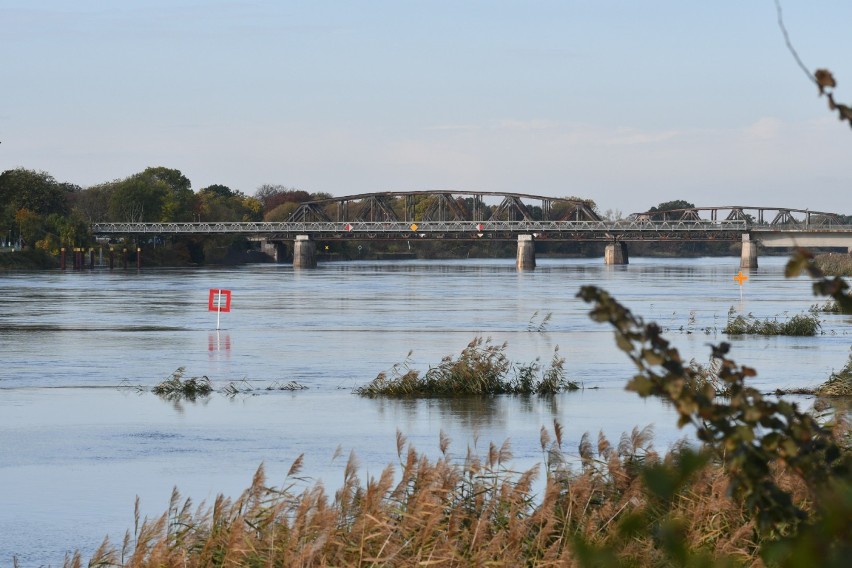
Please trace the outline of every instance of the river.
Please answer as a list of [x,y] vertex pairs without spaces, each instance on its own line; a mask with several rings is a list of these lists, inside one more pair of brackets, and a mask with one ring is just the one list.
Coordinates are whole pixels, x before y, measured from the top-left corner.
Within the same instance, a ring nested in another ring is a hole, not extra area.
[[[784,279],[785,258],[764,257],[741,289],[735,281],[739,258],[663,259],[633,258],[628,266],[605,266],[600,259],[540,259],[535,272],[517,272],[512,260],[330,262],[309,271],[271,264],[220,268],[22,272],[0,273],[0,565],[10,565],[14,555],[22,566],[60,565],[65,554],[78,549],[89,555],[107,534],[116,544],[133,525],[134,499],[139,495],[143,515],[154,518],[166,510],[173,486],[197,503],[222,493],[235,497],[250,484],[255,469],[263,462],[271,485],[281,485],[292,460],[305,453],[304,474],[333,492],[340,485],[348,453],[357,455],[363,479],[396,462],[396,432],[400,430],[417,449],[436,456],[441,431],[451,438],[450,452],[462,459],[469,445],[486,452],[489,442],[512,441],[513,469],[524,470],[540,462],[539,428],[563,423],[568,453],[575,453],[582,433],[603,431],[613,442],[635,426],[655,426],[655,448],[662,450],[689,433],[676,429],[672,410],[623,390],[632,366],[615,346],[610,329],[587,319],[588,306],[574,297],[582,284],[603,286],[640,316],[659,322],[685,358],[708,362],[708,343],[729,340],[721,333],[730,307],[762,318],[798,315],[817,301],[806,278]],[[477,335],[507,344],[506,355],[515,362],[549,361],[558,345],[568,376],[584,388],[552,397],[504,397],[397,401],[359,398],[351,390],[408,358],[410,365],[422,370],[459,351]],[[764,390],[817,385],[845,364],[852,339],[850,317],[822,313],[824,334],[812,338],[760,337],[733,338],[732,358],[759,370],[752,384]],[[209,376],[218,392],[194,402],[163,401],[149,390],[181,367],[187,376]],[[207,306],[209,289],[232,290],[231,312],[220,314],[220,330]],[[274,387],[294,380],[306,389],[284,392]],[[218,391],[232,383],[243,392],[231,397]]]

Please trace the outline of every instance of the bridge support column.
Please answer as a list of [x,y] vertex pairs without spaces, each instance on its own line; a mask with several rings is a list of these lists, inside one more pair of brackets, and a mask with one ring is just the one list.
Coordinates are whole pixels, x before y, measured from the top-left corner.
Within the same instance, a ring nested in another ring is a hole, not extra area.
[[623,242],[615,242],[607,245],[606,244],[604,260],[606,265],[625,265],[629,263],[627,243]]
[[282,242],[262,240],[260,244],[261,251],[269,256],[277,263],[283,262],[286,258],[287,254],[286,245]]
[[757,243],[750,240],[750,235],[746,233],[742,235],[741,261],[740,268],[757,268],[758,264]]
[[293,260],[293,268],[315,268],[317,265],[316,242],[312,241],[308,235],[297,235],[295,240]]
[[534,239],[532,235],[519,235],[518,238],[516,265],[518,270],[534,270],[536,265],[535,254]]

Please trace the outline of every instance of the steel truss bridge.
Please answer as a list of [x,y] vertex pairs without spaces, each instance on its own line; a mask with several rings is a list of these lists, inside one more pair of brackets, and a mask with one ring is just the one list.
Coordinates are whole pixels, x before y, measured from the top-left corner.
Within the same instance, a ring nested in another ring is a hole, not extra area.
[[603,220],[586,201],[515,193],[422,191],[418,192],[388,192],[361,194],[302,203],[285,222],[230,222],[216,221],[152,223],[140,222],[94,223],[91,230],[98,236],[237,235],[270,241],[292,240],[299,234],[318,240],[413,239],[415,238],[516,240],[519,235],[532,235],[537,239],[587,241],[739,241],[745,233],[760,239],[760,234],[829,233],[846,233],[852,238],[852,226],[834,213],[779,207],[723,206],[634,213],[621,220]]

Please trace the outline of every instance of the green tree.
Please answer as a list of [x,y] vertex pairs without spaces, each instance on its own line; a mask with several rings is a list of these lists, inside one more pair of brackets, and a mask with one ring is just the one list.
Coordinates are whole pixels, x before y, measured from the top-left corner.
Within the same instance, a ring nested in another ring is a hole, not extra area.
[[191,221],[196,206],[195,195],[192,191],[190,181],[178,170],[161,167],[152,167],[114,183],[109,196],[109,216],[113,221],[147,222]]
[[153,184],[164,184],[165,191],[160,220],[165,222],[172,221],[191,221],[192,213],[195,208],[195,196],[191,188],[191,182],[179,170],[162,167],[150,167],[142,172],[141,176]]
[[0,174],[0,232],[4,240],[8,239],[14,241],[21,238],[26,246],[34,246],[37,241],[43,238],[45,230],[45,217],[49,215],[66,215],[69,209],[69,196],[79,189],[75,186],[58,182],[47,172],[19,168],[12,170],[8,170]]
[[210,194],[215,195],[222,198],[228,198],[233,197],[235,193],[233,190],[226,186],[218,184],[214,184],[200,190],[199,194],[200,193],[206,193]]
[[233,190],[226,186],[214,184],[199,191],[196,197],[197,201],[197,212],[199,220],[212,221],[255,221],[261,219],[262,205],[259,200],[248,196],[237,190]]
[[115,183],[108,182],[81,190],[70,196],[70,200],[72,213],[77,215],[90,223],[106,221],[110,218],[110,202],[112,193],[115,188]]
[[44,215],[53,213],[66,214],[68,210],[68,201],[66,187],[74,187],[67,184],[60,184],[49,174],[43,171],[39,172],[22,168],[8,170],[0,174],[0,202],[12,207],[16,211],[22,209],[26,209],[33,213]]
[[295,202],[283,202],[269,211],[264,216],[264,220],[268,222],[282,222],[287,220],[296,210],[299,206],[299,204]]
[[115,184],[110,193],[109,210],[110,219],[114,221],[141,222],[151,222],[160,220],[166,190],[163,183],[151,183],[137,174]]
[[663,202],[656,206],[649,209],[649,212],[659,212],[675,210],[686,209],[691,209],[696,207],[693,203],[682,200],[673,200],[671,201]]

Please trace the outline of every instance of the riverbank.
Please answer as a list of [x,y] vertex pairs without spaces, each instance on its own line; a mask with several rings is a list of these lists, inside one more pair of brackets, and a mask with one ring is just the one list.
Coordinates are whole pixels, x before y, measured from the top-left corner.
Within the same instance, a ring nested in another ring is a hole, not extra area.
[[58,260],[48,253],[41,250],[6,250],[0,253],[0,270],[39,270],[57,268],[59,264]]

